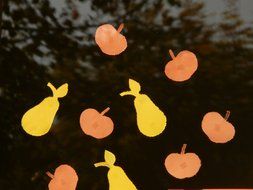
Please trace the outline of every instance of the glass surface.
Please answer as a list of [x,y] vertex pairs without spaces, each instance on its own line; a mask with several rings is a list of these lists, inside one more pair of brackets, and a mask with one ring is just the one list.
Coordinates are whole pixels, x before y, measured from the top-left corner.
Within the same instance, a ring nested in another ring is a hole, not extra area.
[[[253,52],[252,11],[245,15],[240,7],[252,7],[252,1],[213,1],[167,0],[107,1],[103,0],[83,1],[68,0],[64,1],[20,0],[0,0],[1,16],[0,67],[0,107],[1,111],[0,124],[0,189],[16,190],[20,189],[33,190],[46,190],[50,179],[46,174],[47,171],[53,172],[60,164],[69,164],[77,171],[79,178],[77,189],[101,190],[108,189],[107,168],[95,168],[92,164],[102,161],[105,148],[114,153],[117,159],[116,164],[122,167],[139,190],[163,190],[171,188],[253,188],[252,114],[253,108]],[[166,115],[169,121],[165,132],[155,138],[147,138],[139,132],[136,123],[136,114],[132,97],[120,97],[119,93],[128,89],[129,77],[141,83],[143,93],[147,94]],[[21,119],[24,112],[52,94],[46,85],[49,81],[57,87],[66,82],[70,85],[67,97],[60,99],[60,107],[51,130],[45,135],[38,138],[26,134],[21,127]],[[167,155],[173,152],[180,152],[183,143],[187,144],[186,152],[195,152],[202,159],[202,167],[195,177],[183,180],[176,179],[168,174],[164,166],[164,161]],[[236,134],[233,140],[225,144],[213,144],[201,130],[201,122],[204,114],[210,111],[216,111],[225,116],[227,110],[232,111],[229,120],[235,126]],[[113,119],[115,126],[114,132],[108,138],[97,140],[84,134],[79,126],[79,116],[84,109],[93,108],[102,111],[108,107],[112,109],[106,114]],[[199,68],[190,80],[180,83],[169,80],[164,73],[164,67],[171,59],[168,52],[170,48],[177,54],[183,50],[189,50],[195,53],[199,62]],[[121,33],[126,36],[128,43],[127,50],[117,56],[108,56],[102,53],[94,41],[95,28],[104,23],[110,23],[116,28],[123,22],[125,26]]]

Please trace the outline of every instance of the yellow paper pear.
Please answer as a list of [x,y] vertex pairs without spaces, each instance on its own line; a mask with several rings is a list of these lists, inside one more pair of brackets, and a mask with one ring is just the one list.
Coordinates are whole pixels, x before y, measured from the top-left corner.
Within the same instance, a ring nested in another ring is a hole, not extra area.
[[128,91],[120,93],[121,96],[130,95],[134,96],[135,98],[134,103],[137,115],[137,124],[140,131],[140,132],[149,137],[153,137],[158,135],[162,133],[166,126],[166,121],[167,121],[166,117],[162,111],[157,107],[147,95],[143,94],[140,93],[141,87],[139,83],[131,79],[129,79],[129,85],[130,91]]
[[23,128],[25,132],[33,136],[41,136],[47,133],[50,129],[54,119],[56,113],[59,107],[59,103],[58,98],[65,97],[68,91],[68,84],[66,83],[61,86],[57,89],[50,83],[46,84],[52,91],[54,96],[45,98],[44,100],[34,107],[30,109],[23,115],[21,123]]
[[105,162],[101,162],[94,164],[95,167],[104,166],[109,168],[108,174],[109,186],[109,190],[137,190],[137,188],[135,186],[127,176],[123,169],[121,167],[113,165],[115,164],[116,159],[114,154],[106,150],[105,151],[104,156]]

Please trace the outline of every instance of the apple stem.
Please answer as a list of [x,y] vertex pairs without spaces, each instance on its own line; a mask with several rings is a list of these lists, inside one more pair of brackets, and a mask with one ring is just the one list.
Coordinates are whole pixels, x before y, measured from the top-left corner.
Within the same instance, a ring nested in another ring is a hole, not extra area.
[[172,50],[170,48],[169,53],[172,59],[175,59],[175,56]]
[[52,173],[48,172],[45,173],[49,176],[49,177],[53,179],[54,177],[54,175]]
[[181,151],[181,154],[185,154],[185,150],[187,146],[187,144],[183,144]]
[[228,119],[230,115],[230,111],[227,111],[225,116],[225,120],[229,120]]
[[119,33],[121,32],[124,27],[124,26],[123,22],[122,25],[121,23],[117,30]]
[[108,107],[100,113],[102,114],[100,115],[103,115],[111,109]]

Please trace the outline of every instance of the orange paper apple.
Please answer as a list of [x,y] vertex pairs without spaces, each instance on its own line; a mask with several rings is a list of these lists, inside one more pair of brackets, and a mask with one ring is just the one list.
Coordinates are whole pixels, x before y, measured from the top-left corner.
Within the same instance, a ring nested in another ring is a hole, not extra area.
[[185,153],[186,145],[185,143],[183,146],[180,154],[178,153],[173,153],[169,154],[165,160],[165,167],[169,174],[170,174],[176,178],[181,179],[193,177],[195,175],[196,175],[199,170],[201,166],[201,161],[198,156],[194,153]]
[[54,175],[49,172],[47,172],[47,175],[52,178],[48,186],[49,188],[49,190],[75,190],[77,185],[78,179],[77,173],[75,171],[71,166],[67,165],[59,165],[61,166],[57,167],[54,173]]
[[98,139],[100,139],[104,138],[108,136],[112,133],[114,128],[114,124],[110,117],[104,116],[105,113],[109,111],[110,108],[106,108],[105,110],[100,113],[97,110],[90,108],[83,111],[80,117],[80,124],[82,129],[84,133]]
[[123,52],[127,47],[127,42],[125,37],[120,33],[122,30],[124,26],[124,24],[121,24],[117,30],[111,25],[109,24],[105,24],[98,27],[95,34],[95,40],[97,44],[100,48],[103,53],[110,55],[117,55]]
[[233,125],[229,122],[226,120],[229,118],[230,112],[228,110],[224,119],[218,112],[210,112],[206,114],[203,118],[202,123],[202,129],[204,132],[212,142],[219,143],[225,143],[233,139],[235,135],[235,129]]
[[169,50],[169,53],[172,59],[172,60],[167,63],[165,67],[165,73],[168,78],[174,81],[180,82],[183,81],[188,80],[194,73],[197,70],[198,64],[197,58],[196,58],[195,54],[191,52],[186,50],[182,51],[175,57],[174,52],[173,54],[172,50]]

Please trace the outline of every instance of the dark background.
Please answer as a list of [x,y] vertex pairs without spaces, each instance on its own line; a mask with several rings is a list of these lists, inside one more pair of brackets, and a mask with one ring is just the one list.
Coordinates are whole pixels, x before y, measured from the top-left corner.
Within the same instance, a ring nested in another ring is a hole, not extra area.
[[[66,0],[61,2],[63,8],[57,10],[49,1],[39,0],[0,0],[1,15],[0,78],[0,188],[11,190],[39,190],[46,189],[50,179],[46,176],[45,171],[52,171],[61,164],[66,163],[74,167],[79,176],[78,189],[101,190],[108,189],[107,168],[95,168],[92,164],[103,160],[104,149],[111,150],[116,156],[118,165],[122,166],[139,190],[165,190],[169,188],[228,188],[253,188],[252,114],[253,98],[253,52],[253,36],[252,25],[246,25],[238,12],[236,0],[224,1],[225,5],[217,22],[212,23],[207,20],[217,15],[207,13],[206,1],[174,0],[147,0],[129,1],[117,0],[107,1],[103,0],[83,1]],[[167,129],[159,136],[151,139],[144,136],[137,130],[133,97],[120,97],[119,93],[128,89],[128,78],[133,78],[142,84],[142,92],[148,95],[164,112],[168,119]],[[48,134],[38,138],[27,135],[22,129],[20,123],[22,115],[52,93],[46,85],[49,80],[57,87],[66,82],[70,85],[68,95],[60,100],[60,108],[56,117],[56,121]],[[196,177],[178,181],[167,173],[163,164],[164,160],[169,153],[180,151],[183,143],[188,143],[187,150],[198,154],[203,164]],[[200,124],[204,114],[210,111],[216,111],[225,116],[226,109],[232,111],[229,120],[235,125],[236,137],[227,144],[215,144],[209,141],[202,131]],[[83,134],[79,125],[79,115],[85,109],[91,107],[101,111],[108,106],[112,108],[108,114],[115,122],[115,130],[108,138],[97,140]],[[94,34],[96,27],[103,23],[110,23],[116,27],[122,22],[126,24],[123,32],[128,41],[128,47],[124,53],[115,57],[110,57],[103,54],[94,42]],[[176,54],[185,49],[192,51],[198,56],[199,68],[190,80],[180,83],[168,80],[163,72],[165,65],[170,59],[168,49],[173,49]]]

